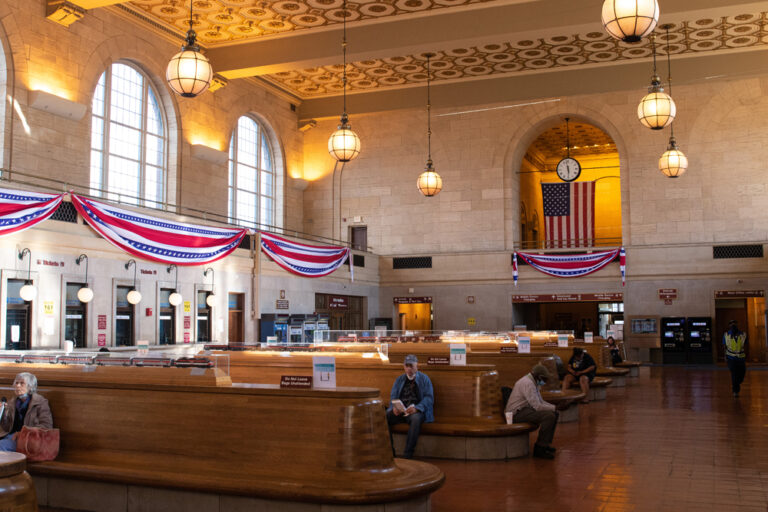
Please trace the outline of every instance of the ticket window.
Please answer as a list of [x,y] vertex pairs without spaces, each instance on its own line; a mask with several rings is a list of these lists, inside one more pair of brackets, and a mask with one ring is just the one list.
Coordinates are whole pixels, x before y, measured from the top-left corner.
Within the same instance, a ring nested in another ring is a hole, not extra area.
[[196,334],[196,341],[201,342],[210,342],[212,337],[212,308],[206,303],[207,299],[211,292],[207,291],[197,291]]
[[127,295],[133,288],[130,286],[118,286],[116,290],[115,330],[115,346],[135,346],[134,324],[135,312],[135,306],[129,303],[127,299]]
[[163,345],[175,344],[176,336],[176,307],[171,305],[169,301],[169,297],[176,290],[164,288],[160,290],[160,306],[159,317],[158,340],[158,344]]
[[26,284],[26,280],[10,279],[7,281],[6,314],[6,349],[19,350],[28,350],[30,347],[30,327],[31,321],[32,301],[28,302],[24,301],[20,295],[21,288]]
[[80,283],[67,283],[66,288],[65,336],[65,340],[73,341],[76,348],[86,348],[86,321],[87,309],[86,304],[81,302],[77,296],[78,292],[86,284]]

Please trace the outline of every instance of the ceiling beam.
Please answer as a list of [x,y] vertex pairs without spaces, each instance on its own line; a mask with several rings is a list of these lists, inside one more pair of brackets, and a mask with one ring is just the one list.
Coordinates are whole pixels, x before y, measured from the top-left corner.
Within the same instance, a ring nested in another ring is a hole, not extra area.
[[[434,110],[449,106],[453,109],[500,103],[510,105],[550,98],[558,98],[586,94],[598,94],[619,91],[636,90],[638,102],[646,92],[651,73],[650,63],[647,59],[639,62],[625,61],[608,65],[581,66],[540,73],[530,72],[518,72],[492,79],[464,80],[453,83],[433,83],[431,87],[431,103]],[[678,86],[715,80],[724,80],[768,73],[768,50],[762,49],[749,51],[694,54],[673,59],[674,84]],[[425,86],[396,89],[386,89],[376,92],[347,94],[347,110],[353,122],[356,115],[401,109],[426,108]],[[299,109],[300,120],[331,118],[339,117],[341,110],[341,98],[337,96],[304,100]]]
[[[514,0],[481,3],[470,6],[434,10],[424,14],[394,16],[386,19],[350,23],[347,29],[349,44],[347,58],[349,62],[474,46],[482,44],[516,41],[562,35],[581,34],[603,30],[600,20],[599,8],[594,0]],[[287,35],[261,39],[245,43],[209,47],[207,54],[216,72],[228,78],[239,78],[340,63],[341,25],[337,24],[325,29],[298,30]],[[665,0],[660,22],[677,22],[711,16],[721,16],[762,11],[765,4],[740,0]]]

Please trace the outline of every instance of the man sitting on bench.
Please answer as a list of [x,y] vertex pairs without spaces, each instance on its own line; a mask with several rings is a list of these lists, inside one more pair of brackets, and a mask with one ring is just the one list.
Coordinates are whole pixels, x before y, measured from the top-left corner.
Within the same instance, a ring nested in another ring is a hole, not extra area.
[[386,410],[387,421],[390,426],[399,423],[409,423],[409,428],[403,457],[408,459],[412,458],[419,436],[422,423],[434,421],[433,409],[434,397],[432,384],[428,376],[418,371],[418,360],[415,355],[410,354],[405,357],[404,364],[405,373],[399,376],[394,382],[390,396],[390,407]]
[[574,381],[578,381],[581,389],[585,396],[581,403],[589,403],[588,397],[589,385],[595,377],[596,371],[596,364],[593,358],[580,347],[573,348],[573,354],[569,361],[567,369],[567,373],[564,378],[562,386],[563,391],[568,390]]
[[554,435],[558,417],[557,409],[565,409],[570,403],[564,400],[556,406],[543,400],[539,390],[551,377],[546,367],[541,364],[536,364],[530,372],[516,382],[505,408],[505,414],[512,413],[512,421],[518,423],[530,423],[539,426],[539,433],[534,448],[533,456],[539,458],[554,459],[555,448],[551,446]]

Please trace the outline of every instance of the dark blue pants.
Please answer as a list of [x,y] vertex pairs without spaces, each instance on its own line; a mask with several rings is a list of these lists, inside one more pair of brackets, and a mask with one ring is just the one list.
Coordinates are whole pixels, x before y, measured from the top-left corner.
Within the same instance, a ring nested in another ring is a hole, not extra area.
[[733,393],[739,393],[741,385],[744,381],[746,370],[746,363],[744,359],[733,359],[727,358],[727,365],[731,374],[732,388]]
[[[391,426],[400,423],[409,423],[409,430],[407,436],[405,449],[403,454],[404,458],[412,458],[419,437],[421,426],[425,419],[423,414],[419,412],[414,413],[407,416],[403,415],[395,415],[391,410],[386,413],[388,425]],[[393,440],[391,428],[390,430],[390,439]]]

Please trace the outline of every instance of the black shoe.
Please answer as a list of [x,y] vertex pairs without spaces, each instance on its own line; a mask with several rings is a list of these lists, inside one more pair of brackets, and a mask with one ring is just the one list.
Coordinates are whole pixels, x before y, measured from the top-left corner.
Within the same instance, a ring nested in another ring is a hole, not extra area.
[[546,447],[541,447],[537,445],[534,445],[533,457],[551,460],[555,458],[554,454],[546,449]]
[[550,453],[555,454],[557,450],[556,448],[551,446],[547,446],[546,448],[545,446],[545,450]]

